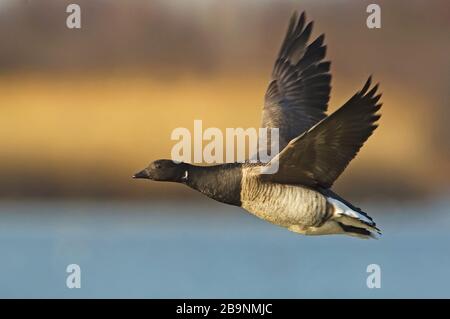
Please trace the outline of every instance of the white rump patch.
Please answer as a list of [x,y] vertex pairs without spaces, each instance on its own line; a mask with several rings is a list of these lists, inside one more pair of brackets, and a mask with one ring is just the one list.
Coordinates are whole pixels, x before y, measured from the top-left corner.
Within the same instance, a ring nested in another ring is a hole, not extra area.
[[344,215],[352,217],[358,219],[367,223],[370,225],[373,225],[373,221],[372,221],[362,214],[352,209],[340,201],[336,199],[328,197],[327,196],[327,201],[333,206],[336,214],[340,215]]

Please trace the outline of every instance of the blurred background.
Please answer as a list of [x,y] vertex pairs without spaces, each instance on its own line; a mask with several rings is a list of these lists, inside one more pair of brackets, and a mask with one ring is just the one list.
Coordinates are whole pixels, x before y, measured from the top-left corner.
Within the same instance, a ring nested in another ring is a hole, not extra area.
[[[0,297],[450,297],[450,257],[445,249],[450,243],[450,128],[447,123],[450,116],[450,4],[446,0],[375,1],[381,8],[382,29],[366,28],[366,7],[374,1],[344,0],[248,0],[244,1],[188,0],[76,0],[0,0],[0,253]],[[381,240],[370,242],[338,237],[305,238],[246,215],[242,210],[217,203],[178,184],[135,181],[130,176],[156,158],[168,158],[175,142],[170,140],[171,131],[179,126],[193,129],[193,120],[203,119],[203,127],[259,127],[266,86],[292,11],[306,11],[308,18],[315,21],[313,37],[325,33],[333,78],[329,111],[333,111],[360,89],[370,74],[381,84],[383,106],[380,126],[335,185],[335,191],[373,216],[386,234]],[[377,262],[386,272],[386,283],[380,290],[367,290],[365,266]],[[78,262],[85,273],[81,290],[70,290],[65,287],[65,267]],[[81,29],[66,28],[66,6],[74,2],[81,6]]]

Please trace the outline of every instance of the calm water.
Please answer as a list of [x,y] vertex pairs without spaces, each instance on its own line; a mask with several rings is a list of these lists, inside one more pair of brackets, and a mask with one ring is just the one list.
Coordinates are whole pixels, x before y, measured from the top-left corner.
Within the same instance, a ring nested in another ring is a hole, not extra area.
[[[450,200],[444,199],[426,202],[363,206],[375,218],[384,232],[382,239],[367,241],[337,236],[325,237],[304,237],[267,223],[244,213],[241,209],[230,207],[205,199],[201,204],[191,203],[186,204],[154,202],[139,203],[117,202],[60,202],[54,203],[32,202],[25,203],[9,202],[0,203],[0,297],[153,297],[210,298],[214,297],[295,298],[328,297],[335,298],[358,297],[450,297]],[[66,266],[73,263],[79,264],[82,272],[81,289],[67,289],[66,284]],[[373,263],[381,266],[381,289],[368,289],[366,285],[366,266]]]

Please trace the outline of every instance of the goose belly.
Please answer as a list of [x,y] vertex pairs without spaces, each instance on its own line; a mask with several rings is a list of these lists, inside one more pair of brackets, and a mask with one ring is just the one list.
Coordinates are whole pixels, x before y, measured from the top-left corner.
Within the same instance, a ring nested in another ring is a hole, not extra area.
[[294,225],[301,227],[319,226],[327,219],[327,201],[325,196],[318,192],[311,189],[296,185],[253,183],[249,182],[242,185],[241,197],[242,207],[257,216],[272,223],[286,227]]

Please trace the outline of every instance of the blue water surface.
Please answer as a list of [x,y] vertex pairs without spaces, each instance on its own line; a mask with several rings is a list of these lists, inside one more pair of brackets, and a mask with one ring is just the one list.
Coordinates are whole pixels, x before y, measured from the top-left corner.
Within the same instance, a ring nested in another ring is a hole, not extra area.
[[[0,202],[0,297],[57,298],[106,298],[113,297],[136,298],[388,298],[398,297],[450,298],[450,200],[445,198],[420,202],[365,204],[364,209],[377,220],[384,233],[380,240],[362,240],[341,236],[305,237],[258,219],[238,208],[224,205],[207,199],[203,202],[170,202],[166,201],[132,202],[109,201],[101,202]],[[81,289],[69,289],[66,285],[68,264],[78,264],[81,268]],[[368,275],[366,271],[368,264],[378,264],[381,268],[381,288],[369,289],[365,283]]]

